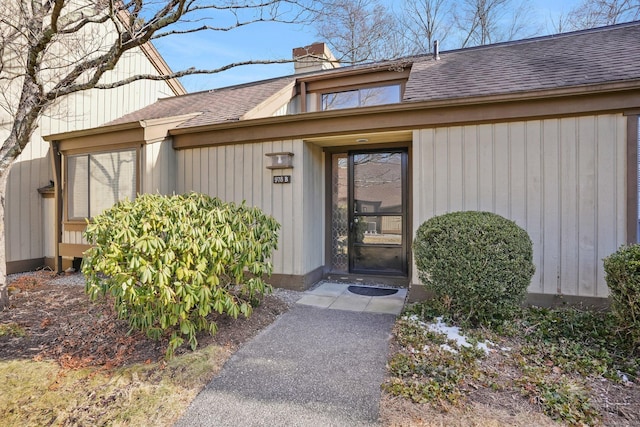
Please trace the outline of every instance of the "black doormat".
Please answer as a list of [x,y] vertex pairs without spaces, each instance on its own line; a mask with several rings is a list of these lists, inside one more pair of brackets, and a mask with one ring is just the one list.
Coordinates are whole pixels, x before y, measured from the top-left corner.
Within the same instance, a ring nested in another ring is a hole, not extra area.
[[355,286],[349,286],[348,288],[349,292],[360,295],[373,297],[378,296],[385,296],[392,295],[398,292],[398,289],[380,288],[375,287]]

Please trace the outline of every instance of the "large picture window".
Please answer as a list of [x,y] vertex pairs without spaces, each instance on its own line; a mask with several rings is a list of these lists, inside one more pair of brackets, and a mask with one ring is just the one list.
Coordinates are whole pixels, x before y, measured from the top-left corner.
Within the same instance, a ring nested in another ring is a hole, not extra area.
[[393,85],[380,86],[337,92],[326,93],[322,95],[322,110],[330,110],[362,107],[387,104],[400,102],[401,88],[401,84],[391,84]]
[[67,172],[68,220],[81,220],[95,216],[119,201],[127,198],[133,200],[136,195],[136,149],[103,153],[75,155],[67,157]]

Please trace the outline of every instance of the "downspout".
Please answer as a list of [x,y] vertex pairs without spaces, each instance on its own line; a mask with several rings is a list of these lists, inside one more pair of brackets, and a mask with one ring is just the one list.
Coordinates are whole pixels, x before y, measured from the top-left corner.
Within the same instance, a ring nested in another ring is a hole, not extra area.
[[51,141],[50,144],[51,160],[54,173],[54,184],[55,218],[54,232],[56,237],[55,240],[55,272],[59,274],[62,272],[62,259],[59,253],[59,247],[62,242],[62,214],[63,212],[62,195],[61,162],[61,154],[59,151],[59,141]]

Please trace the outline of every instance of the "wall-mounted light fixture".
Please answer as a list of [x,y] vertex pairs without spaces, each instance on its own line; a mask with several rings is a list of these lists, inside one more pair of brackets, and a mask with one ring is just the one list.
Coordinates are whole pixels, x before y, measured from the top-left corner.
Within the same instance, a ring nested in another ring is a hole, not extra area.
[[266,156],[271,158],[271,165],[266,166],[269,169],[280,169],[293,168],[292,162],[292,158],[295,153],[287,152],[277,152],[275,153],[267,153]]

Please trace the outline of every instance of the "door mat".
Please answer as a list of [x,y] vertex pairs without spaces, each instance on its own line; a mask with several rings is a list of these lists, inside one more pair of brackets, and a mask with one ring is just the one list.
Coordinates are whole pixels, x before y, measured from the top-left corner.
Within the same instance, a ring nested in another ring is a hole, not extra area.
[[355,294],[374,297],[377,296],[387,296],[392,295],[398,292],[398,289],[382,288],[373,287],[357,286],[349,286],[348,291]]

